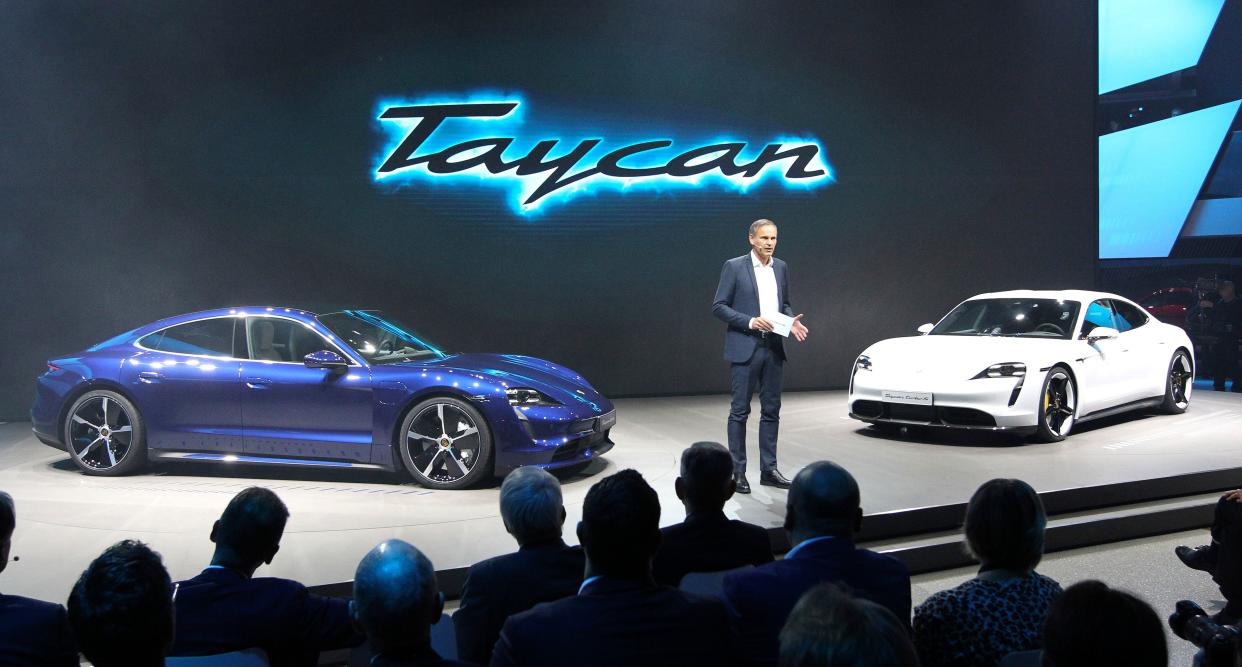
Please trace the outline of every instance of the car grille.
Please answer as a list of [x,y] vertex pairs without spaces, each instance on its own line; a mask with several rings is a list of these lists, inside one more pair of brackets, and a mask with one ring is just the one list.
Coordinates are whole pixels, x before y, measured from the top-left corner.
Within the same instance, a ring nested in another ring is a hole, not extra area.
[[983,411],[969,408],[925,406],[865,400],[860,400],[853,403],[852,412],[859,417],[866,419],[903,421],[966,427],[995,427],[996,423],[993,416]]
[[607,432],[601,432],[573,440],[557,447],[552,456],[551,462],[555,463],[576,458],[580,456],[583,452],[604,441],[607,437]]

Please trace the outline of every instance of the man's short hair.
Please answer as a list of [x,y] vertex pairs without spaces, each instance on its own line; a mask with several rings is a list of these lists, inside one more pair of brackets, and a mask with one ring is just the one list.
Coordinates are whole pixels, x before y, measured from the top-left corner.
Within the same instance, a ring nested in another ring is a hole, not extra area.
[[81,651],[97,667],[160,664],[172,642],[174,631],[174,618],[171,581],[159,555],[140,541],[125,540],[108,548],[88,566],[76,583],[68,600],[68,617]]
[[770,220],[766,219],[758,219],[750,224],[748,235],[752,237],[756,235],[761,228],[765,226],[771,226],[776,227],[776,224]]
[[919,664],[914,647],[903,624],[886,608],[873,602],[854,598],[830,581],[809,589],[800,599],[789,615],[779,636],[780,667],[870,667],[876,665],[899,667],[915,667]]
[[289,514],[287,507],[273,491],[260,487],[250,487],[235,495],[222,514],[215,534],[217,544],[225,546],[244,558],[251,559],[261,559],[280,542]]
[[660,535],[659,530],[660,507],[657,494],[637,470],[627,469],[606,478],[595,484],[588,492],[584,502],[579,534],[580,541],[594,569],[601,574],[617,576],[639,576],[649,572],[651,560],[659,544]]
[[501,486],[500,495],[500,511],[506,527],[519,542],[556,538],[561,535],[563,502],[559,481],[551,474],[540,468],[528,466],[519,468],[507,476]]
[[1100,581],[1086,580],[1069,587],[1053,601],[1043,628],[1043,665],[1055,667],[1094,667],[1107,664],[1124,665],[1128,667],[1163,667],[1168,664],[1167,646],[1162,622],[1150,605],[1130,593],[1110,588]]
[[730,453],[721,443],[711,442],[696,442],[682,452],[680,464],[680,476],[683,482],[687,498],[697,506],[712,507],[723,507],[728,490],[728,486],[733,476],[733,461]]
[[1021,572],[1034,570],[1043,556],[1046,515],[1041,499],[1031,486],[1018,479],[994,479],[985,483],[974,493],[967,506],[964,528],[967,543],[971,552],[985,565]]
[[0,540],[5,540],[10,538],[15,528],[16,521],[15,502],[11,495],[6,492],[0,491]]
[[377,545],[360,562],[356,571],[354,586],[354,606],[357,619],[373,642],[388,647],[414,644],[426,638],[426,630],[439,619],[432,618],[436,606],[438,591],[433,564],[423,553],[408,543],[395,538]]
[[852,534],[857,522],[860,505],[860,492],[856,481],[851,474],[842,467],[830,461],[818,461],[807,466],[794,477],[787,498],[787,508],[786,529],[799,534],[805,538],[817,536],[842,536]]

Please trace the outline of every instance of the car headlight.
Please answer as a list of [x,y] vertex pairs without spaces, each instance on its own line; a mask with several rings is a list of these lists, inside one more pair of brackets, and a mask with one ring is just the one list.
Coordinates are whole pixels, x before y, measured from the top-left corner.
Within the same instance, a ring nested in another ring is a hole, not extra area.
[[1006,363],[992,364],[971,379],[991,378],[1014,377],[1024,377],[1027,369],[1025,363],[1015,362],[1004,362]]
[[535,389],[531,388],[508,388],[506,392],[509,403],[514,406],[548,406],[561,405],[558,401]]
[[859,370],[872,370],[873,364],[869,356],[865,355],[861,355],[856,359],[855,368]]

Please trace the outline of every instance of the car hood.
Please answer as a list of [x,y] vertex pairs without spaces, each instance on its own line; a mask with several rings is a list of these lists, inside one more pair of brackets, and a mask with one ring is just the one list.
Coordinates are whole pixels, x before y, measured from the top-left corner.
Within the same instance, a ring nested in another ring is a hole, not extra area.
[[875,371],[886,373],[925,373],[941,375],[947,379],[956,377],[969,378],[993,364],[1009,362],[1021,362],[1038,369],[1059,360],[1073,341],[1057,339],[1035,339],[1010,337],[928,335],[889,339],[876,343],[862,353],[870,357]]
[[539,358],[519,355],[480,353],[464,353],[451,355],[435,361],[409,362],[397,365],[431,369],[450,369],[480,375],[490,380],[497,381],[508,387],[528,387],[536,389],[567,405],[578,403],[594,408],[592,412],[605,412],[611,409],[611,403],[584,378],[573,370]]

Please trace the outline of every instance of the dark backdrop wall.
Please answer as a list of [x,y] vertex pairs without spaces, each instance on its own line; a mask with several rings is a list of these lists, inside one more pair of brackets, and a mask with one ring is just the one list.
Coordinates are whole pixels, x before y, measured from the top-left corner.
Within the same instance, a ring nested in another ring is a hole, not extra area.
[[[791,264],[793,303],[812,329],[812,340],[793,351],[785,379],[788,388],[842,387],[855,354],[875,339],[909,332],[976,292],[1008,288],[1090,286],[1096,257],[1095,6],[1075,0],[802,3],[698,0],[627,2],[285,3],[9,3],[0,26],[1,219],[0,418],[22,418],[44,361],[162,316],[230,304],[354,304],[391,310],[449,349],[532,353],[575,367],[613,395],[725,391],[721,325],[708,312],[722,261],[747,251],[745,227],[756,217],[780,224],[779,255]],[[742,194],[718,188],[582,196],[532,219],[516,216],[502,190],[435,185],[385,192],[370,177],[383,141],[373,116],[379,98],[468,93],[482,89],[520,92],[532,117],[548,115],[657,137],[670,128],[726,133],[756,142],[787,135],[818,137],[837,175],[835,185],[806,191],[763,185]]]

